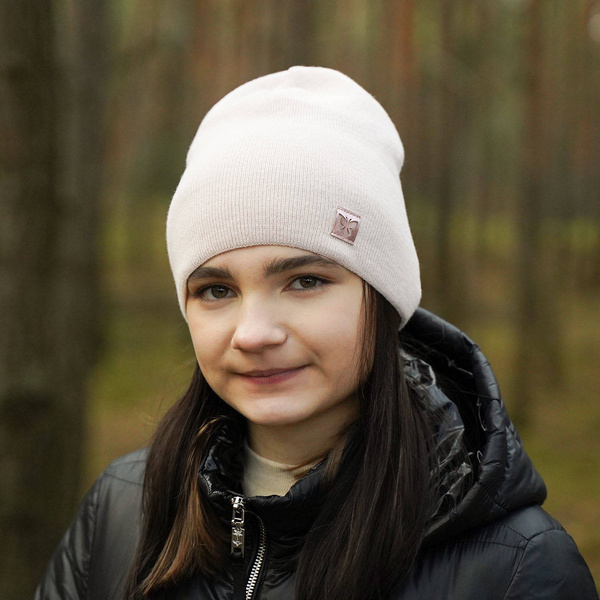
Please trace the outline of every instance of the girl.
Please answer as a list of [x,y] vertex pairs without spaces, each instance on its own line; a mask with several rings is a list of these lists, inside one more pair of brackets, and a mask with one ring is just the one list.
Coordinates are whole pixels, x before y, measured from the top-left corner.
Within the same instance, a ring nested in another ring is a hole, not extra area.
[[547,492],[506,415],[492,371],[480,351],[462,332],[418,307],[421,295],[418,262],[408,224],[399,178],[404,152],[394,125],[377,101],[348,77],[327,68],[297,67],[246,83],[226,96],[205,117],[189,151],[186,169],[174,196],[167,220],[167,243],[180,306],[189,328],[198,364],[187,392],[161,421],[149,451],[139,451],[114,462],[92,488],[59,547],[36,594],[37,599],[300,599],[598,599],[592,578],[572,539],[540,506]]

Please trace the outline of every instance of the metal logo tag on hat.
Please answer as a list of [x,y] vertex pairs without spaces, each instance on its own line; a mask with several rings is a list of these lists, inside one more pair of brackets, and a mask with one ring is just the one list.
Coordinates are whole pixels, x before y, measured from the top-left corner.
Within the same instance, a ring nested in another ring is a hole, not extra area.
[[338,207],[336,217],[331,235],[350,244],[354,244],[359,228],[361,217],[345,209]]

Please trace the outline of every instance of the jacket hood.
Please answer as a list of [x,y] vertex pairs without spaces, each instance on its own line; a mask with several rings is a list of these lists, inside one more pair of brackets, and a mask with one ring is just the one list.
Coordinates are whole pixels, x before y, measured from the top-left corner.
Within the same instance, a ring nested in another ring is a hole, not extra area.
[[[457,328],[424,309],[419,308],[400,334],[403,345],[410,355],[416,354],[420,359],[407,358],[405,371],[410,385],[426,396],[434,409],[445,413],[440,435],[443,453],[451,452],[458,438],[467,448],[470,459],[453,472],[453,477],[444,487],[439,504],[445,509],[437,512],[425,536],[425,544],[435,543],[497,519],[520,507],[542,503],[546,497],[546,487],[526,453],[520,439],[508,417],[492,369],[479,347]],[[280,550],[277,554],[288,555],[302,540],[321,506],[320,483],[324,460],[295,484],[285,496],[247,498],[247,510],[260,516],[270,533],[270,538]],[[223,520],[228,522],[231,515],[231,498],[241,494],[243,425],[228,421],[216,434],[199,472],[201,488]]]
[[489,363],[477,345],[464,333],[439,317],[423,309],[419,309],[408,323],[402,336],[406,345],[418,347],[437,376],[436,387],[455,404],[459,411],[465,426],[465,442],[472,455],[473,482],[456,506],[434,521],[427,532],[425,543],[439,541],[500,518],[518,508],[533,504],[542,504],[546,497],[545,484],[524,449],[521,440],[509,418],[500,394],[498,384]]

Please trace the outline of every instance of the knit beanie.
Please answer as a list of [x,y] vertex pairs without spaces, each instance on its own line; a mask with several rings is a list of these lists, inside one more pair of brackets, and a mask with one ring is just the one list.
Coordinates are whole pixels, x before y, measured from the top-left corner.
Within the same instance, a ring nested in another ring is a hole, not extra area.
[[262,245],[280,245],[303,249],[333,260],[367,281],[397,309],[403,327],[418,306],[421,294],[419,264],[408,222],[399,176],[404,157],[403,145],[390,118],[374,97],[346,75],[328,68],[298,66],[245,83],[222,98],[205,116],[188,152],[185,171],[173,197],[167,220],[167,246],[181,310],[185,318],[188,278],[195,269],[214,256],[233,249]]

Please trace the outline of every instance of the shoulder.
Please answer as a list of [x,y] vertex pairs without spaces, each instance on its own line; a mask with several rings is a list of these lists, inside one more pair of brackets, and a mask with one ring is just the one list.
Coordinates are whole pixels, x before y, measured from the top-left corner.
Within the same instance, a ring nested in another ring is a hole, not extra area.
[[525,598],[535,599],[540,598],[592,600],[598,598],[590,572],[573,539],[556,520],[536,504],[515,511],[498,520],[476,529],[459,538],[459,543],[469,544],[491,559],[486,564],[487,568],[502,574],[503,582],[506,587],[502,598],[506,600]]
[[477,539],[483,543],[501,544],[522,549],[535,537],[552,533],[559,533],[568,537],[562,526],[542,508],[538,505],[532,505],[514,511],[499,519],[487,524],[468,531],[456,539],[466,542]]
[[139,450],[116,460],[100,475],[85,497],[71,525],[63,537],[49,564],[45,575],[36,592],[35,600],[62,600],[68,598],[85,598],[89,600],[105,600],[119,597],[121,583],[130,563],[137,544],[140,521],[142,492],[147,450]]
[[518,543],[519,551],[509,586],[504,597],[507,600],[552,598],[558,600],[576,598],[580,600],[598,600],[598,595],[591,574],[573,539],[559,523],[538,506],[518,510],[496,524],[498,539],[511,539]]
[[91,498],[95,515],[96,527],[96,539],[104,533],[117,532],[122,531],[124,520],[128,524],[138,521],[141,511],[141,502],[146,464],[147,450],[141,449],[119,458],[112,462],[100,476],[88,494]]
[[147,449],[141,449],[119,458],[111,463],[100,476],[90,492],[93,496],[93,506],[89,506],[82,517],[93,522],[93,534],[89,542],[87,574],[89,600],[119,597],[121,584],[131,563],[139,537],[142,509],[142,495],[147,453]]
[[123,520],[137,521],[141,510],[141,502],[146,464],[147,450],[142,449],[121,457],[112,462],[99,477],[92,487],[83,503],[83,507],[87,507],[87,514],[92,513],[95,524],[95,538],[99,538],[105,532],[110,533],[114,526],[118,532]]
[[97,488],[96,497],[94,535],[91,543],[89,572],[90,590],[105,589],[109,581],[117,588],[117,583],[124,575],[133,557],[139,536],[142,510],[142,497],[147,451],[143,449],[119,458],[110,464],[95,484]]
[[470,530],[427,548],[408,580],[406,590],[408,594],[397,598],[424,597],[499,600],[510,600],[551,598],[555,600],[598,600],[592,577],[573,540],[560,524],[536,504],[512,512],[497,520]]
[[113,461],[100,476],[99,481],[105,481],[107,484],[118,485],[116,482],[120,481],[125,484],[142,486],[144,477],[147,457],[148,448],[143,448],[132,452]]

